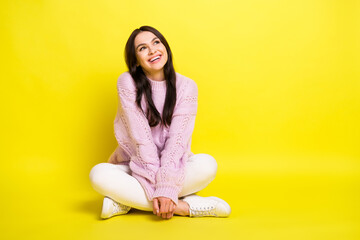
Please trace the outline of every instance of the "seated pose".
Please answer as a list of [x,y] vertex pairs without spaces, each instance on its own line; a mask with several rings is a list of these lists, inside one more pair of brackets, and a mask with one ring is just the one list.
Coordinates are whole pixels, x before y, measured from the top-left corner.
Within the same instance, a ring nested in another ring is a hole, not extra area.
[[92,187],[99,193],[104,196],[101,218],[105,219],[114,216],[128,213],[131,208],[147,211],[151,211],[156,215],[165,219],[172,218],[174,214],[183,216],[198,217],[206,216],[219,217],[228,217],[231,211],[230,206],[222,199],[215,197],[201,197],[195,194],[207,186],[215,177],[217,169],[217,163],[212,156],[204,153],[195,154],[190,151],[192,133],[194,128],[198,102],[198,91],[197,84],[191,79],[174,71],[171,48],[162,34],[154,28],[149,26],[143,26],[132,32],[125,46],[125,60],[129,71],[122,73],[117,80],[118,102],[118,108],[114,123],[114,132],[118,145],[106,163],[99,163],[90,170],[90,179]]

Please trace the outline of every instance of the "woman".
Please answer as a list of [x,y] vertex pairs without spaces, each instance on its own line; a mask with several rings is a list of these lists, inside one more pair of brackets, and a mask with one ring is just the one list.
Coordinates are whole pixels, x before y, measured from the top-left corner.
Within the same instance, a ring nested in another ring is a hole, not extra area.
[[174,214],[193,217],[198,216],[204,216],[227,217],[231,211],[230,207],[224,200],[214,197],[201,197],[194,194],[204,188],[214,179],[217,168],[217,164],[214,158],[207,154],[193,154],[190,149],[192,132],[194,128],[197,105],[198,88],[193,80],[175,72],[172,60],[172,53],[166,40],[161,33],[151,26],[143,26],[132,32],[126,44],[125,51],[125,59],[129,71],[120,75],[117,82],[119,106],[114,122],[114,131],[118,146],[109,158],[107,163],[99,163],[91,169],[90,176],[91,184],[96,191],[105,196],[102,209],[101,217],[105,219],[117,215],[125,214],[132,208],[148,211],[152,211],[156,215],[165,219],[171,218]]

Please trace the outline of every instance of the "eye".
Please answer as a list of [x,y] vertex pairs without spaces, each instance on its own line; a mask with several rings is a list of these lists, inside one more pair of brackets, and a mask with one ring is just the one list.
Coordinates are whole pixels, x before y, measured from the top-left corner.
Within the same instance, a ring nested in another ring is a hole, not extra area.
[[157,40],[153,43],[159,43],[161,42]]
[[144,46],[140,48],[139,51],[142,51],[143,48],[146,48]]

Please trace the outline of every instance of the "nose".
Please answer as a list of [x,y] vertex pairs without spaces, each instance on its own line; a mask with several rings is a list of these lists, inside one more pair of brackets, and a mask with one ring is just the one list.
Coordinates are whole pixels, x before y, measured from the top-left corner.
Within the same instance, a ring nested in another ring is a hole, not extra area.
[[154,52],[154,47],[149,47],[149,54],[155,53]]

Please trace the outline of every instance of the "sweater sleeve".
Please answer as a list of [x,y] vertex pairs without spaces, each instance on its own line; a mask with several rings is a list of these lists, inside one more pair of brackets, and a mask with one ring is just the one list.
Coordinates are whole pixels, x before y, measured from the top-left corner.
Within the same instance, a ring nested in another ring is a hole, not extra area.
[[163,151],[161,152],[160,163],[161,165],[156,175],[156,185],[155,192],[153,197],[163,196],[172,199],[178,205],[178,196],[182,189],[185,175],[185,166],[188,157],[187,148],[190,142],[194,127],[197,108],[198,89],[196,84],[192,79],[187,79],[185,86],[179,94],[179,100],[176,104],[169,130],[169,137],[166,142]]
[[[120,130],[121,134],[126,135],[126,140],[130,146],[128,151],[131,156],[129,166],[132,172],[132,176],[138,180],[144,189],[148,199],[151,200],[155,189],[155,176],[160,164],[160,162],[156,146],[152,138],[151,129],[148,123],[146,116],[136,104],[136,87],[129,73],[120,75],[117,83],[118,97],[119,104],[118,105],[118,120],[122,122],[122,127],[123,131]],[[119,144],[125,144],[121,137],[117,137]]]

